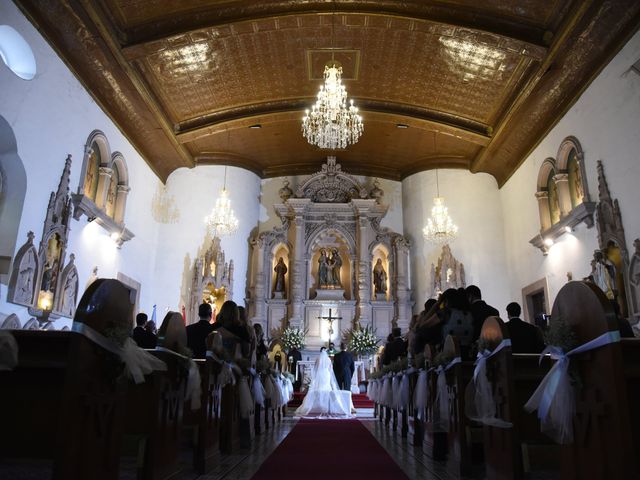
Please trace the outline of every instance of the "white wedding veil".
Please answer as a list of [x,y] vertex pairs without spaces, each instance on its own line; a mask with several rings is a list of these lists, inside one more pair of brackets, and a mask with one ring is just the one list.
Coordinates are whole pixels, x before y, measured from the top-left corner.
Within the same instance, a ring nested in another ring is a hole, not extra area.
[[319,356],[316,360],[313,371],[313,379],[309,387],[309,392],[314,391],[334,391],[339,390],[338,384],[333,370],[333,366],[331,361],[325,350],[322,350]]

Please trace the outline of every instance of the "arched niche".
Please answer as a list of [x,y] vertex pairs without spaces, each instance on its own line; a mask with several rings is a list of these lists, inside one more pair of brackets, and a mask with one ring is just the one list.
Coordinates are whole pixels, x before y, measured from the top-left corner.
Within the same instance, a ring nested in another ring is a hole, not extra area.
[[538,199],[539,219],[540,219],[541,231],[547,230],[560,220],[560,210],[558,200],[557,190],[554,179],[556,175],[556,161],[552,158],[548,158],[543,161],[538,174],[536,197]]
[[27,181],[26,172],[22,161],[17,153],[17,145],[15,136],[11,127],[4,118],[0,115],[0,225],[3,225],[0,229],[0,278],[4,284],[10,271],[11,261],[16,249],[17,237],[26,193]]
[[566,194],[569,198],[572,209],[585,202],[589,202],[590,200],[587,184],[583,150],[577,138],[570,136],[563,140],[558,150],[557,159],[558,170],[563,173],[567,173],[567,190]]
[[[271,261],[271,271],[269,289],[271,293],[271,298],[288,298],[287,293],[289,290],[290,275],[289,277],[290,246],[282,242],[277,242],[272,248],[270,253]],[[286,272],[284,276],[284,283],[283,290],[279,291],[276,290],[277,278],[276,268],[281,257],[286,268]]]
[[329,228],[318,232],[311,238],[309,242],[307,258],[308,260],[308,272],[309,298],[313,299],[318,297],[318,292],[324,290],[319,288],[318,279],[319,271],[319,262],[322,250],[326,252],[337,250],[342,262],[340,270],[340,286],[344,291],[344,300],[351,300],[353,297],[353,291],[354,281],[353,276],[354,268],[354,246],[349,236],[339,228]]
[[[372,292],[374,300],[385,301],[390,301],[391,281],[391,256],[389,247],[382,243],[376,243],[371,250],[372,268]],[[382,269],[381,271],[378,267],[378,261]]]
[[123,155],[118,152],[111,153],[108,141],[104,133],[95,129],[89,136],[86,142],[80,181],[77,192],[71,196],[74,207],[73,217],[78,221],[82,215],[86,215],[89,221],[97,221],[114,239],[119,247],[134,236],[124,225],[127,197],[130,190],[128,169]]

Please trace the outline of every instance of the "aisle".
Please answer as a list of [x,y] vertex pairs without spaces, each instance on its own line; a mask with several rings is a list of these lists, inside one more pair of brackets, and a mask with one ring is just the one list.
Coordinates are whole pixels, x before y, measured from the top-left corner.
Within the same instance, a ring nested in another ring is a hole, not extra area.
[[357,420],[300,420],[291,432],[274,452],[263,464],[253,478],[253,480],[262,480],[294,478],[317,479],[325,480],[328,478],[356,480],[393,479],[404,479],[408,478],[368,430]]

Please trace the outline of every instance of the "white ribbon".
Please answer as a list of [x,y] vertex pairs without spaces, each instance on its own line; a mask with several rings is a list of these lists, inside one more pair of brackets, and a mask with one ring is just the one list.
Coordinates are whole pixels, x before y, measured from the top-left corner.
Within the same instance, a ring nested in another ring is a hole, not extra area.
[[172,350],[162,347],[156,347],[156,351],[162,351],[178,357],[187,362],[189,366],[185,400],[191,400],[191,410],[198,410],[201,406],[201,396],[202,392],[201,383],[201,376],[197,364],[190,358]]
[[438,408],[434,410],[434,430],[449,432],[449,412],[450,398],[446,380],[446,372],[455,365],[461,362],[461,357],[455,357],[446,365],[441,365],[435,369],[438,375],[437,380],[437,385],[436,398],[435,402]]
[[421,369],[416,384],[414,392],[414,408],[417,412],[416,416],[420,419],[424,419],[424,416],[427,405],[428,391],[428,387],[427,378],[428,374],[426,370]]
[[401,372],[393,376],[392,385],[392,408],[396,409],[400,408],[400,401],[401,401],[400,397],[401,391],[400,387],[402,376]]
[[409,373],[405,373],[402,378],[400,388],[401,391],[400,396],[400,408],[408,408],[410,398],[410,377]]
[[510,339],[503,339],[493,351],[486,350],[478,353],[472,382],[469,384],[474,387],[473,397],[467,399],[467,415],[469,418],[485,425],[501,428],[511,428],[512,424],[501,419],[496,416],[497,410],[493,395],[492,388],[487,376],[486,367],[486,361],[503,349],[512,345]]
[[130,338],[126,338],[122,347],[115,342],[107,338],[100,333],[83,323],[73,322],[72,327],[72,331],[78,333],[119,357],[125,365],[125,370],[128,376],[132,378],[136,384],[144,383],[144,376],[155,370],[162,371],[167,371],[167,366],[163,361],[155,357],[143,349],[139,348],[135,342]]
[[239,381],[238,385],[239,395],[239,409],[240,417],[244,419],[248,418],[253,410],[255,403],[250,390],[248,382],[249,378],[247,377],[242,377]]
[[5,370],[12,370],[18,365],[18,345],[13,335],[8,330],[0,330],[0,371]]
[[548,353],[556,362],[544,378],[524,407],[529,412],[538,411],[538,417],[541,423],[541,430],[560,444],[573,443],[573,420],[575,409],[575,394],[569,374],[570,356],[596,349],[609,344],[620,342],[620,331],[609,331],[590,341],[566,353],[558,347],[549,346],[541,353],[540,360]]
[[256,404],[261,405],[259,406],[264,407],[265,397],[265,390],[262,384],[260,377],[257,373],[255,369],[252,368],[249,370],[252,376],[252,394],[254,398]]

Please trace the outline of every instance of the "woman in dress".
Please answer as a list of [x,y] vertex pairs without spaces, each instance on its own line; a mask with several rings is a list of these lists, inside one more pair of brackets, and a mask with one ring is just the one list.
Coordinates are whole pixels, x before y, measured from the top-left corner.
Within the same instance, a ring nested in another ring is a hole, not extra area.
[[312,381],[302,404],[296,411],[294,416],[298,417],[313,418],[353,418],[355,411],[351,398],[351,391],[340,390],[332,367],[332,363],[324,347],[315,362]]

